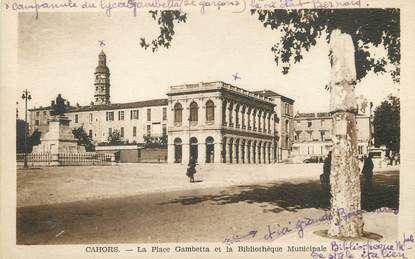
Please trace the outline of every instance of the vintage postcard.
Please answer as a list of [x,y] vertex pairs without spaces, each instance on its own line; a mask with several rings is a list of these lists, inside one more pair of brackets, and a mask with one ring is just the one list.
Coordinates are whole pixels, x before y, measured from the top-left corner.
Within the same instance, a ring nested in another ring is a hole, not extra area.
[[414,143],[413,127],[415,91],[413,87],[415,5],[408,1],[322,0],[3,0],[1,4],[1,135],[1,259],[90,258],[319,258],[415,258]]

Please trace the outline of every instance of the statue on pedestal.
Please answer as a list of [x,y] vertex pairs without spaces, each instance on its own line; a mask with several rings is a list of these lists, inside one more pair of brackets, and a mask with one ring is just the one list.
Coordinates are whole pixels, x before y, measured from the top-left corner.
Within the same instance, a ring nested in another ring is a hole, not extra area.
[[51,114],[53,116],[63,116],[65,111],[65,99],[60,95],[62,94],[58,94],[58,95],[56,98],[55,103],[53,100],[51,104],[52,109]]
[[34,153],[42,153],[46,152],[54,154],[63,153],[85,153],[85,147],[77,144],[78,140],[73,136],[72,130],[70,124],[70,119],[66,116],[64,114],[69,104],[65,105],[65,99],[59,93],[55,101],[52,101],[51,104],[50,118],[48,118],[48,131],[41,137],[41,141],[40,145],[34,147]]

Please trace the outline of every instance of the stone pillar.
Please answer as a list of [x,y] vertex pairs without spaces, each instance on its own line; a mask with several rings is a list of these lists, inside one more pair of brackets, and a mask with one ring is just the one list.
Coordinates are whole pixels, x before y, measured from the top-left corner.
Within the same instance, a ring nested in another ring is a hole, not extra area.
[[204,142],[200,143],[198,143],[198,163],[201,164],[205,164],[206,162],[206,143]]
[[174,143],[172,144],[168,144],[168,163],[174,163],[175,157],[175,147]]
[[248,130],[253,130],[248,128],[252,127],[251,112],[252,111],[248,111],[248,108],[250,107],[245,108],[247,109],[246,116],[246,129]]
[[246,106],[242,108],[244,108],[244,112],[243,110],[242,115],[241,127],[242,129],[246,129],[246,121],[247,123],[246,118],[247,120],[246,116],[246,112],[247,110]]
[[222,112],[223,110],[223,100],[220,98],[218,98],[214,101],[215,109],[214,115],[215,125],[222,126],[224,120]]
[[262,124],[262,120],[261,122],[262,116],[262,111],[258,111],[257,115],[258,119],[257,122],[257,126],[258,132],[259,132],[263,131],[261,130],[263,125]]
[[222,159],[222,143],[218,142],[216,142],[214,146],[214,161],[212,162],[216,163],[220,163],[223,162]]
[[265,113],[263,119],[264,123],[262,124],[264,125],[263,128],[263,132],[268,134],[268,128],[267,119],[268,113]]
[[239,163],[244,164],[246,159],[245,150],[246,141],[244,142],[241,140],[239,144]]
[[268,156],[268,144],[266,141],[264,144],[264,164],[268,164],[269,163]]
[[189,141],[187,138],[185,138],[182,144],[182,164],[186,164],[187,165],[189,161],[190,152]]
[[256,155],[257,151],[256,144],[254,141],[251,146],[251,162],[252,164],[256,164],[257,162],[257,153]]
[[226,106],[226,112],[225,110],[226,115],[225,122],[226,120],[226,125],[229,126],[230,126],[231,121],[230,118],[231,118],[230,115],[231,117],[230,107],[230,103],[228,102]]
[[239,146],[236,141],[234,141],[233,144],[233,154],[232,152],[233,160],[232,158],[233,162],[231,163],[237,164],[239,161],[238,154],[239,156],[238,151]]
[[225,144],[224,143],[225,147],[225,163],[230,163],[230,142],[228,138]]
[[250,155],[250,151],[249,153],[250,149],[249,151],[250,146],[248,145],[248,141],[246,141],[245,144],[245,163],[247,164],[251,163],[250,158],[251,160]]
[[236,113],[237,115],[236,108],[236,103],[234,103],[234,104],[231,111],[232,113],[232,121],[233,127],[237,128],[236,127]]
[[256,119],[257,117],[256,112],[255,114],[253,110],[251,114],[251,120],[252,118],[251,123],[252,131],[254,131],[255,127],[257,127]]
[[257,153],[257,163],[260,164],[262,163],[262,153],[261,151],[262,145],[261,141],[259,144],[258,142]]
[[263,145],[263,149],[262,147],[263,153],[263,163],[266,164],[267,162],[266,155],[267,157],[267,144],[266,141]]

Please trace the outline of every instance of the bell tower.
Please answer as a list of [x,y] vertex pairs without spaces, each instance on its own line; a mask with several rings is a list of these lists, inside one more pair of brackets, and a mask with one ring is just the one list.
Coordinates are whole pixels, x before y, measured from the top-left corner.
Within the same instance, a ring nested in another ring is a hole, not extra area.
[[95,70],[95,80],[94,85],[95,89],[94,98],[95,98],[94,103],[98,105],[103,104],[109,104],[110,102],[110,74],[109,69],[106,64],[106,54],[105,54],[102,49],[98,57],[98,65]]

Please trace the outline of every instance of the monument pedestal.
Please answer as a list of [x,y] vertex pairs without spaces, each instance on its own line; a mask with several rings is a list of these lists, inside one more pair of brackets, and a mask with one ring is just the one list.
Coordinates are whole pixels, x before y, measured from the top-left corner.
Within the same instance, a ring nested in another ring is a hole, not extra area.
[[37,146],[33,147],[33,153],[49,153],[53,154],[64,153],[72,153],[70,154],[79,153],[85,153],[85,147],[77,144],[77,140],[73,135],[72,131],[69,125],[70,120],[68,117],[61,115],[51,116],[48,120],[49,126],[48,132],[45,135],[41,137],[41,143]]

